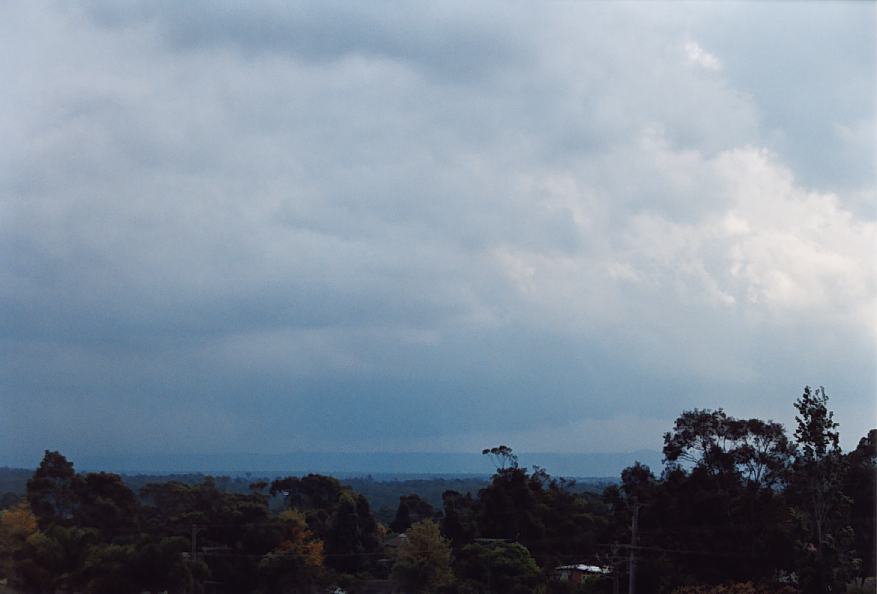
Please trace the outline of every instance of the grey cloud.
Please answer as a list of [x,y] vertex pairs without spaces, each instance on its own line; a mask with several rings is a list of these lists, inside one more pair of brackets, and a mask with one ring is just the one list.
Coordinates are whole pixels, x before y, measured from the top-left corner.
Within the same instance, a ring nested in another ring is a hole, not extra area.
[[[790,161],[802,183],[827,191],[872,188],[877,160],[877,141],[873,133],[873,109],[877,96],[874,74],[877,70],[877,40],[873,31],[877,8],[870,3],[809,3],[748,5],[741,3],[718,6],[703,13],[704,39],[723,59],[729,80],[742,92],[750,94],[759,106],[767,140]],[[838,127],[854,127],[864,120],[871,122],[868,144],[856,146],[852,155]],[[847,204],[866,216],[874,215],[872,208],[848,199]]]
[[[786,414],[801,384],[822,382],[839,393],[839,417],[855,420],[873,386],[874,336],[850,315],[873,295],[873,283],[836,283],[837,298],[803,307],[747,302],[750,278],[733,276],[734,250],[774,244],[780,222],[794,235],[807,224],[799,212],[810,186],[798,182],[785,202],[742,205],[730,178],[753,178],[752,192],[784,191],[783,144],[772,162],[752,157],[778,127],[792,139],[808,133],[796,119],[778,120],[765,129],[761,95],[735,87],[738,63],[702,14],[689,26],[629,5],[553,5],[538,14],[518,7],[475,14],[447,4],[422,15],[410,6],[109,4],[93,3],[85,19],[75,6],[6,7],[5,30],[23,28],[18,64],[0,66],[15,90],[1,98],[11,145],[0,149],[0,404],[0,445],[21,458],[46,447],[217,450],[232,443],[249,450],[372,447],[532,432],[581,420],[614,422],[622,415],[669,419],[685,406],[724,406],[738,415]],[[872,220],[862,213],[835,215],[817,199],[832,232],[813,240],[814,285],[819,290],[858,256]],[[700,71],[685,61],[684,42],[693,35],[724,62],[722,72]],[[753,283],[787,276],[794,289],[801,278],[786,260],[748,262]],[[748,245],[722,231],[723,217],[736,211],[755,238]],[[832,340],[796,351],[816,330]],[[768,83],[749,71],[755,91]],[[838,122],[864,115],[852,107]],[[872,76],[859,64],[856,81]]]
[[157,24],[171,44],[180,49],[195,50],[229,47],[248,55],[267,53],[289,54],[308,61],[323,62],[358,55],[396,60],[425,70],[444,79],[465,81],[490,74],[493,69],[524,59],[526,52],[510,27],[507,19],[494,19],[484,11],[474,11],[462,4],[456,6],[436,5],[428,7],[412,3],[389,3],[364,7],[341,2],[262,3],[257,5],[243,5],[233,2],[213,3],[137,2],[126,4],[98,2],[90,5],[89,12],[96,22],[112,27]]

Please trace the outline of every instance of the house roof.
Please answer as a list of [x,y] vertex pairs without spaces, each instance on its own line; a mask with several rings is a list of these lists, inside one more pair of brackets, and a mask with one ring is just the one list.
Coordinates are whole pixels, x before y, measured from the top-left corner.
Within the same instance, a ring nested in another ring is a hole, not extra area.
[[593,565],[581,564],[576,564],[572,565],[557,566],[554,571],[575,571],[594,574],[607,574],[611,573],[611,569]]

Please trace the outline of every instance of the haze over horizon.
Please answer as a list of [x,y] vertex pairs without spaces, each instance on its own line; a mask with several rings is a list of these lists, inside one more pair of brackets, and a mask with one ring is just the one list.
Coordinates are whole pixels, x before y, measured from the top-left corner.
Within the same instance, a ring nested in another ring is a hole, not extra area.
[[332,2],[90,2],[72,4],[44,1],[0,5],[3,91],[0,100],[0,465],[35,466],[46,448],[71,457],[310,452],[473,452],[502,442],[522,451],[586,453],[661,450],[661,436],[684,409],[722,407],[732,416],[776,419],[794,431],[794,402],[805,384],[825,386],[847,450],[875,424],[877,385],[877,121],[877,6],[873,3],[532,3],[347,4]]
[[[475,476],[488,477],[496,471],[490,460],[476,452],[458,453],[401,452],[393,453],[367,452],[304,452],[285,454],[253,454],[232,452],[212,454],[121,455],[111,453],[84,457],[72,461],[79,472],[107,471],[129,475],[147,474],[158,475],[189,473],[224,475],[252,474],[264,477],[275,477],[316,473],[338,477],[360,477],[373,476],[378,480],[397,478]],[[517,452],[521,467],[532,470],[538,467],[556,477],[579,478],[618,478],[624,469],[638,462],[656,470],[661,467],[662,455],[659,451],[641,450],[627,453],[547,453]]]

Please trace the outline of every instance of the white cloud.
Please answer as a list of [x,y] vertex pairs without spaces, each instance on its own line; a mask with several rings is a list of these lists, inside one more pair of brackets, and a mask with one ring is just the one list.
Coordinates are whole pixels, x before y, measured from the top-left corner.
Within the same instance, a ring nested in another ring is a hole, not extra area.
[[[656,208],[638,212],[610,230],[590,223],[579,224],[583,247],[579,252],[565,253],[505,247],[497,253],[497,261],[542,321],[565,333],[621,337],[625,356],[660,373],[709,380],[756,382],[765,380],[754,356],[759,335],[774,331],[794,336],[793,327],[831,326],[835,335],[848,337],[850,344],[873,344],[877,335],[877,277],[874,266],[877,225],[874,220],[861,220],[843,208],[837,196],[802,189],[774,154],[752,147],[730,149],[710,158],[653,141],[649,146],[650,156],[638,154],[659,164],[650,184],[674,188],[682,180],[695,180],[696,198],[702,202],[694,219]],[[593,201],[586,191],[577,190],[588,182],[567,183],[564,201],[587,211]],[[573,221],[589,221],[591,217],[572,211]],[[655,340],[659,336],[669,348],[656,351]],[[702,334],[695,342],[690,341],[694,327]],[[553,175],[547,183],[556,188]],[[622,187],[627,180],[613,180]]]
[[685,53],[689,62],[695,64],[708,70],[718,71],[722,68],[722,64],[718,58],[705,50],[697,43],[693,41],[687,41],[684,46]]

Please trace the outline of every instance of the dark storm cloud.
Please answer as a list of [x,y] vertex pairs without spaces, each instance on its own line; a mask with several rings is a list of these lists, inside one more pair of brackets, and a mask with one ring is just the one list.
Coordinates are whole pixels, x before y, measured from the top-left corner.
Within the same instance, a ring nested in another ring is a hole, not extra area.
[[[8,141],[0,150],[0,401],[0,441],[10,460],[32,461],[47,446],[92,454],[110,448],[132,452],[323,449],[476,449],[497,438],[524,449],[629,449],[655,446],[666,423],[683,408],[724,405],[732,414],[791,418],[791,403],[804,383],[826,383],[853,441],[866,427],[861,414],[874,390],[875,280],[868,266],[875,233],[873,216],[850,207],[874,188],[836,180],[831,168],[857,167],[855,130],[837,137],[839,165],[825,164],[817,193],[776,138],[807,139],[813,130],[802,120],[777,118],[771,78],[741,59],[714,23],[723,9],[698,8],[685,18],[639,5],[503,5],[476,10],[450,4],[424,9],[413,5],[100,3],[87,8],[37,3],[3,8],[4,38],[17,57],[0,65],[9,90],[0,97],[0,124]],[[808,88],[816,94],[818,128],[871,119],[874,112],[837,104],[837,89]],[[856,86],[874,82],[865,60],[847,65]],[[790,51],[785,60],[803,67],[807,54]],[[818,160],[804,142],[802,159]]]
[[398,60],[442,79],[467,81],[485,75],[509,62],[523,60],[527,53],[526,45],[515,33],[515,22],[508,14],[502,19],[465,5],[424,6],[414,3],[389,3],[366,6],[340,2],[305,2],[297,3],[269,2],[251,6],[232,2],[134,2],[125,4],[97,2],[90,5],[90,13],[97,22],[110,27],[128,27],[154,23],[170,43],[179,49],[196,51],[227,48],[249,55],[279,53],[314,62],[332,61],[355,55]]

